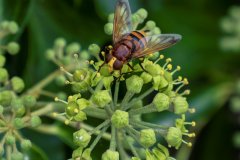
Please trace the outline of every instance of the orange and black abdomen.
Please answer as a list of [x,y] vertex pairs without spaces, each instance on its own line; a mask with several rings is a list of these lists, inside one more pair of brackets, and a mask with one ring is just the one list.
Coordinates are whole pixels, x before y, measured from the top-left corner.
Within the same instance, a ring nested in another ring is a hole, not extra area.
[[123,39],[123,44],[126,44],[129,48],[130,50],[131,48],[131,53],[133,53],[139,50],[140,49],[144,48],[146,44],[146,40],[145,37],[146,35],[144,31],[132,31],[131,33],[126,36],[127,37]]
[[121,61],[124,63],[131,59],[132,54],[136,52],[145,47],[146,43],[146,40],[145,35],[146,35],[144,31],[132,31],[132,32],[128,34],[123,36],[121,40],[114,45],[113,50],[113,56],[117,58],[117,60]]

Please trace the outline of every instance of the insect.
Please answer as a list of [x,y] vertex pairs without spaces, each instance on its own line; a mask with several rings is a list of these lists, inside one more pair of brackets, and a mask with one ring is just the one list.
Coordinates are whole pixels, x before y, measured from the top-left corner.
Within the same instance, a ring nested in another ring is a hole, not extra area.
[[131,12],[128,0],[118,0],[115,9],[113,28],[113,46],[109,46],[104,56],[105,60],[104,64],[108,64],[110,72],[114,70],[121,70],[124,64],[128,64],[131,60],[143,57],[147,55],[170,47],[176,43],[181,40],[181,35],[175,34],[162,34],[147,36],[147,31],[139,30],[133,31],[132,28],[131,16]]

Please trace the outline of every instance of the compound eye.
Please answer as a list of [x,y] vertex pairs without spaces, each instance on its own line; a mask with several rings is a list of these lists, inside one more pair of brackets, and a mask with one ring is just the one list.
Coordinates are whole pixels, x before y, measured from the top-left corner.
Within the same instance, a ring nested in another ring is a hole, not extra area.
[[119,70],[122,69],[123,64],[122,61],[116,60],[113,65],[113,67],[115,70]]

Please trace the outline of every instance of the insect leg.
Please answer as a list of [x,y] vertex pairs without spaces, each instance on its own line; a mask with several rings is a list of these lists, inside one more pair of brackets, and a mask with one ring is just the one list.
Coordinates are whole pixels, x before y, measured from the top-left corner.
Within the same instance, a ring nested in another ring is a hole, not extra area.
[[100,65],[96,73],[96,74],[93,79],[95,79],[97,75],[97,72],[98,74],[103,66],[104,64],[105,66],[105,61],[104,63]]

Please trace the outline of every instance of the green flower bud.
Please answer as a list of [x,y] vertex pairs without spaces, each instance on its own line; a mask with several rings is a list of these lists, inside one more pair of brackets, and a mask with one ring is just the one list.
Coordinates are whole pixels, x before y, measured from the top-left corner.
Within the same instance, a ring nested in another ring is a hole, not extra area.
[[3,114],[4,109],[2,105],[0,105],[0,114]]
[[15,55],[19,52],[20,48],[19,44],[18,44],[15,42],[10,42],[10,44],[9,42],[7,46],[7,50],[11,55]]
[[15,118],[14,121],[14,126],[18,129],[20,129],[24,127],[24,120],[21,118]]
[[143,129],[142,131],[141,129],[140,136],[140,141],[141,145],[142,145],[146,148],[151,147],[155,142],[156,144],[156,138],[155,133],[153,129]]
[[154,97],[153,102],[153,103],[159,113],[160,112],[168,109],[170,105],[170,98],[166,95],[162,93],[159,93]]
[[66,105],[65,111],[67,115],[67,116],[71,117],[76,115],[79,111],[79,107],[77,103],[74,101],[70,101],[72,102],[68,102],[67,107]]
[[231,108],[233,112],[239,112],[240,110],[240,97],[236,97],[238,96],[231,98],[230,103]]
[[143,19],[146,19],[148,14],[148,12],[144,9],[143,8],[139,9],[136,13],[137,14]]
[[23,104],[23,103],[21,99],[20,98],[16,98],[12,100],[11,103],[11,108],[12,106],[14,110],[16,110],[24,105]]
[[0,67],[3,67],[5,65],[6,59],[1,53],[0,55]]
[[155,27],[152,31],[153,35],[160,34],[161,34],[161,31],[159,27]]
[[15,76],[15,78],[14,76],[11,80],[11,83],[12,87],[15,92],[19,93],[23,90],[25,86],[24,81],[20,78]]
[[88,51],[84,50],[80,52],[80,59],[83,60],[89,60],[90,59],[90,55]]
[[15,34],[18,30],[18,26],[16,22],[12,21],[10,23],[9,21],[8,28],[8,29],[11,34]]
[[1,29],[6,30],[8,30],[9,25],[9,21],[5,21],[7,20],[3,21],[0,23],[0,25]]
[[119,160],[119,153],[116,151],[108,150],[102,154],[102,160]]
[[74,133],[73,136],[73,141],[75,145],[76,143],[76,145],[81,147],[85,147],[87,146],[91,139],[91,135],[89,134],[88,133],[88,132],[83,129],[80,129],[80,130]]
[[146,25],[147,29],[152,30],[156,27],[156,23],[154,21],[150,20],[151,21],[147,21]]
[[23,101],[24,105],[25,106],[30,108],[35,106],[36,104],[36,98],[35,97],[30,95],[27,95],[23,97]]
[[77,70],[73,73],[73,77],[74,81],[80,82],[84,80],[86,77],[88,73],[87,72],[87,71],[80,69],[82,70]]
[[22,153],[18,152],[13,152],[11,155],[11,160],[24,160],[24,155]]
[[119,110],[116,110],[113,114],[111,118],[111,121],[113,125],[117,128],[121,128],[126,127],[129,123],[129,116],[128,112],[123,111]]
[[90,54],[94,55],[98,55],[99,54],[101,49],[100,48],[97,44],[91,44],[90,46],[89,44],[88,50]]
[[46,58],[49,60],[51,60],[55,58],[55,53],[53,49],[48,49],[46,52]]
[[62,92],[58,92],[60,93],[57,93],[57,97],[60,99],[64,100],[68,98],[67,97],[66,93]]
[[14,144],[16,140],[14,136],[9,134],[6,136],[6,144],[13,145]]
[[143,80],[144,84],[151,82],[153,77],[148,73],[147,72],[143,72],[141,75],[141,77]]
[[41,120],[39,116],[32,116],[31,119],[31,126],[34,127],[39,127],[37,126],[41,125],[42,121],[41,123]]
[[92,97],[92,102],[97,105],[97,106],[102,108],[111,102],[112,100],[111,96],[109,95],[109,91],[107,90],[100,90],[102,91],[95,92],[93,96]]
[[113,23],[107,23],[106,25],[105,23],[104,30],[107,35],[112,35],[113,29]]
[[170,93],[173,89],[173,83],[172,82],[168,83],[168,84],[166,88],[164,87],[165,88],[164,92],[165,94],[169,94],[169,91]]
[[65,65],[70,65],[68,64],[72,63],[72,57],[70,56],[64,56],[62,59],[62,63]]
[[57,38],[54,42],[54,46],[61,48],[65,47],[66,43],[66,40],[63,38]]
[[29,150],[32,146],[32,144],[30,140],[26,139],[25,139],[21,141],[21,148],[24,150]]
[[106,65],[102,66],[100,70],[100,75],[104,76],[104,77],[108,76],[112,76],[111,75],[109,71],[109,67],[106,63]]
[[71,55],[79,52],[81,48],[81,46],[77,43],[75,42],[70,44],[66,47],[66,51],[67,55]]
[[133,93],[140,93],[143,85],[143,79],[135,75],[132,76],[126,80],[126,82],[127,90]]
[[78,99],[77,102],[78,105],[80,110],[82,110],[89,106],[90,104],[90,103],[87,99],[81,98],[82,99]]
[[13,97],[13,93],[10,91],[7,90],[5,91],[0,92],[0,105],[5,106],[6,106],[10,105]]
[[82,111],[78,111],[78,113],[74,116],[74,120],[77,121],[83,121],[87,119],[86,113]]
[[60,86],[64,86],[66,81],[66,77],[63,75],[59,75],[61,76],[57,76],[55,80],[56,84]]
[[147,63],[145,66],[145,70],[150,74],[153,76],[156,76],[161,74],[162,72],[163,74],[163,70],[161,66],[157,64],[151,63]]
[[0,83],[3,82],[4,82],[8,80],[8,75],[9,77],[7,70],[4,68],[0,68]]
[[91,155],[91,150],[92,149],[88,148],[86,149],[85,149],[82,155],[82,158],[85,160],[92,160]]
[[84,148],[80,147],[76,149],[75,149],[72,154],[72,158],[75,159],[80,158],[82,154],[83,149]]
[[176,97],[173,101],[174,109],[174,113],[177,114],[182,114],[188,111],[189,105],[185,97],[181,97],[180,96]]
[[16,117],[22,117],[25,113],[26,110],[24,106],[23,105],[17,108],[15,108]]
[[168,130],[167,134],[165,138],[168,144],[171,146],[175,147],[176,149],[179,148],[180,144],[181,146],[182,140],[182,133],[180,129],[175,127],[170,127]]
[[111,85],[114,79],[113,76],[107,76],[109,77],[104,77],[103,80],[104,87],[108,90],[112,89],[111,88]]
[[108,22],[113,22],[114,18],[114,13],[112,13],[108,15]]

